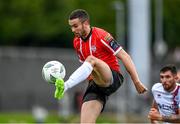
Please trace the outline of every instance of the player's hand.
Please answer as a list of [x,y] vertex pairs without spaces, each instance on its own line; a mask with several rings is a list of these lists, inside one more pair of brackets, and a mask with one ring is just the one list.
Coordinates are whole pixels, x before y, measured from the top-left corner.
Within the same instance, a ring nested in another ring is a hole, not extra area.
[[61,99],[64,95],[64,80],[62,79],[56,79],[55,85],[56,89],[54,95],[55,98],[57,99]]
[[149,119],[154,120],[161,121],[162,119],[162,115],[160,115],[159,111],[157,109],[153,108],[151,108],[149,112],[148,117]]
[[135,87],[138,93],[141,94],[145,93],[148,89],[144,86],[144,84],[139,81],[139,82],[134,83],[135,85]]

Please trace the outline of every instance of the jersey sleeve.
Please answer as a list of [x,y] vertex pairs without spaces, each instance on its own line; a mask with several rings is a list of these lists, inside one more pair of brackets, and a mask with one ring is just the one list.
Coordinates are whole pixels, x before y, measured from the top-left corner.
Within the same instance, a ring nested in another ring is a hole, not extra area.
[[152,94],[154,97],[156,93],[155,93],[157,90],[162,84],[158,82],[154,84],[151,89]]
[[152,93],[153,93],[156,88],[156,84],[154,84],[151,89]]
[[104,47],[115,55],[122,49],[122,46],[113,38],[111,34],[105,31],[103,33],[102,31],[101,40],[102,44],[103,42]]

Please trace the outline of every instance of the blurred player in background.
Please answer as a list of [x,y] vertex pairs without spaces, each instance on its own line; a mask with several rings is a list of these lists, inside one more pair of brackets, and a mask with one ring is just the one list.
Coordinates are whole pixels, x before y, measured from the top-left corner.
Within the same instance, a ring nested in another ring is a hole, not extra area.
[[154,99],[153,103],[148,116],[152,123],[157,123],[157,121],[168,122],[175,123],[180,122],[180,95],[179,84],[177,84],[177,71],[175,66],[173,65],[167,65],[160,70],[160,79],[161,83],[157,83],[153,85],[152,90],[153,95]]
[[56,86],[55,97],[59,99],[60,97],[61,99],[65,91],[74,86],[87,79],[89,80],[89,84],[87,88],[83,98],[83,102],[81,110],[81,123],[95,123],[97,118],[103,110],[107,100],[109,96],[113,93],[120,87],[123,82],[123,77],[120,70],[120,65],[117,63],[119,58],[123,63],[131,77],[131,78],[136,89],[139,94],[144,93],[147,89],[141,82],[133,62],[130,57],[125,51],[108,32],[100,28],[90,26],[90,21],[88,13],[84,10],[78,9],[72,12],[69,17],[69,24],[73,33],[75,35],[73,43],[79,59],[82,64],[69,78],[64,84],[64,80],[58,79],[56,81]]

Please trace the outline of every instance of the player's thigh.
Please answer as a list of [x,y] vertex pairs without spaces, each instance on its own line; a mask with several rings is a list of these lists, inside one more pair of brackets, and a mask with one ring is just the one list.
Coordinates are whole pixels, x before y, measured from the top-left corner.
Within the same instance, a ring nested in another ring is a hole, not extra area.
[[103,61],[95,57],[91,56],[90,56],[85,60],[89,62],[94,66],[93,73],[92,73],[95,79],[100,80],[102,80],[104,84],[105,83],[109,83],[112,79],[112,72],[109,66]]
[[81,123],[95,123],[97,118],[100,114],[103,107],[103,105],[100,101],[96,100],[92,100],[85,102],[82,104],[81,113]]

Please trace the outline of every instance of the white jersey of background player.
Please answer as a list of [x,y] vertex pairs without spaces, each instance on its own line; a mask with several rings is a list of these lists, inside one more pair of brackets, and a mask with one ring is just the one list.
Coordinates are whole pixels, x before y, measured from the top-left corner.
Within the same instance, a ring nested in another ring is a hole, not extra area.
[[177,71],[175,66],[173,65],[167,65],[160,70],[160,79],[161,83],[157,83],[153,85],[152,89],[152,93],[154,98],[152,106],[148,116],[152,123],[156,123],[158,121],[167,122],[171,122],[169,123],[176,122],[174,123],[180,122],[180,86],[177,82],[176,84],[178,78],[177,77]]
[[164,89],[162,83],[157,83],[152,87],[152,91],[154,99],[158,107],[158,109],[161,115],[168,116],[175,114],[178,112],[178,108],[180,108],[180,98],[179,100],[180,96],[180,92],[178,84],[176,87],[173,91],[169,92],[168,92],[165,90]]

